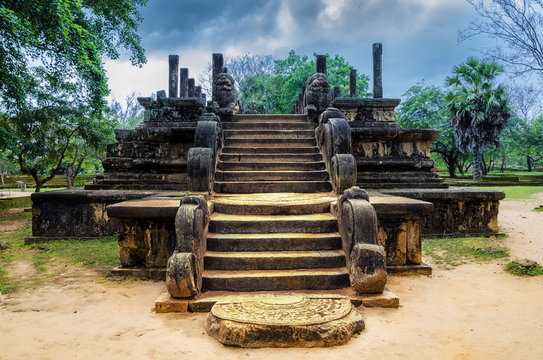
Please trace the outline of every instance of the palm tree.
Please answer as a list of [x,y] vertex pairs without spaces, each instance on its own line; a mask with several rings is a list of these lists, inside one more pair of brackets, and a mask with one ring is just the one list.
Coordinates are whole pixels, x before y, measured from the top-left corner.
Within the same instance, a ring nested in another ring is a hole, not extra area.
[[494,82],[496,78],[503,70],[501,66],[493,62],[480,61],[474,58],[468,58],[465,62],[452,68],[453,76],[447,77],[446,82],[448,86],[453,88],[445,95],[446,107],[449,113],[451,123],[457,136],[460,148],[464,151],[469,148],[473,155],[473,180],[481,180],[481,151],[484,147],[498,145],[498,137],[511,115],[511,111],[507,92],[502,85],[495,86]]

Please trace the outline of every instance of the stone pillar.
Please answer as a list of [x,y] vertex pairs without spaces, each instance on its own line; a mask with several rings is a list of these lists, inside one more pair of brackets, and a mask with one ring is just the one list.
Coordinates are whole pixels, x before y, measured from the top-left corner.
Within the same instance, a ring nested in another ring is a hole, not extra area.
[[195,90],[194,96],[198,98],[202,96],[202,88],[201,86],[197,86],[196,85]]
[[316,72],[318,73],[322,73],[326,74],[326,56],[324,55],[317,55],[316,58],[317,67]]
[[191,78],[189,78],[188,81],[188,97],[194,97],[195,95],[195,79]]
[[373,98],[383,98],[382,74],[382,43],[374,43],[373,46]]
[[[213,54],[212,55],[212,85],[213,87],[216,80],[217,80],[218,76],[223,70],[224,64],[223,55],[219,53],[215,53]],[[212,91],[212,101],[216,101],[214,93],[216,92]]]
[[352,98],[356,98],[356,87],[357,73],[356,69],[351,69],[350,72],[350,97]]
[[178,79],[178,71],[177,71],[179,64],[179,56],[177,55],[169,55],[169,91],[168,96],[171,97],[178,97],[178,84],[179,86]]
[[180,97],[188,97],[188,68],[181,68],[180,71],[181,82],[180,93]]
[[339,98],[341,95],[341,88],[339,86],[335,86],[333,89],[333,95],[334,99],[337,98]]

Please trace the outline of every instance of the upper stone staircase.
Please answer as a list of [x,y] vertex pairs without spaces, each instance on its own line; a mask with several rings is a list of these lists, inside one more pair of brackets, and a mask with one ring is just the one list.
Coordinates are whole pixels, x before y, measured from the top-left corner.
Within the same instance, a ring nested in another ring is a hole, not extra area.
[[332,190],[325,164],[316,143],[313,124],[303,115],[236,115],[231,122],[223,122],[225,144],[219,157],[215,178],[214,191],[218,193],[248,193],[293,192],[300,193],[327,192]]

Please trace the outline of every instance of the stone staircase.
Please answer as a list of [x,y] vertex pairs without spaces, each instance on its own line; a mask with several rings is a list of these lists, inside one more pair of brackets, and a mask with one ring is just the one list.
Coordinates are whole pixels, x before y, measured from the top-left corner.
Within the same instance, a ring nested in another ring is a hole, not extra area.
[[248,202],[241,197],[233,199],[228,197],[215,199],[215,211],[211,217],[207,242],[207,251],[204,257],[203,288],[207,291],[262,291],[285,290],[323,290],[349,287],[349,278],[336,219],[329,211],[332,197],[314,195],[310,198],[299,198],[300,194],[283,194],[284,198],[274,201],[273,194],[264,194],[259,197],[254,197]]
[[310,193],[317,192],[327,192],[332,190],[325,164],[316,143],[313,124],[303,115],[237,115],[232,121],[223,123],[224,131],[224,145],[218,161],[214,186],[214,191],[218,193],[251,193],[284,192]]
[[223,123],[225,130],[225,143],[217,165],[215,187],[214,212],[211,216],[207,241],[207,251],[204,257],[203,287],[204,291],[265,291],[288,290],[327,290],[349,287],[349,277],[336,218],[330,213],[330,203],[336,199],[328,193],[332,190],[325,164],[316,145],[313,125],[304,115],[237,115],[233,121]]

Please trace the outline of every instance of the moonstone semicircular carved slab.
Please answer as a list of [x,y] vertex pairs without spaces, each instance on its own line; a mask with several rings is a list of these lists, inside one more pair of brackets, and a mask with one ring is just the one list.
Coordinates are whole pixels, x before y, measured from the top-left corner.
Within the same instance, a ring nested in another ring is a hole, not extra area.
[[235,298],[216,303],[211,310],[205,325],[207,332],[223,344],[244,347],[319,347],[339,345],[348,341],[352,335],[364,330],[364,322],[361,315],[346,297],[338,296],[296,295],[256,295],[251,297]]

